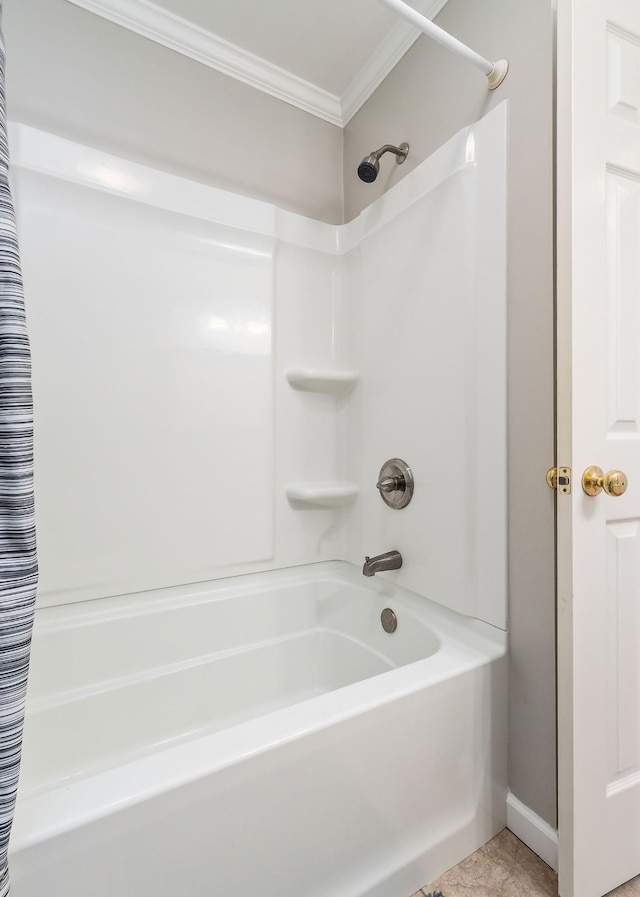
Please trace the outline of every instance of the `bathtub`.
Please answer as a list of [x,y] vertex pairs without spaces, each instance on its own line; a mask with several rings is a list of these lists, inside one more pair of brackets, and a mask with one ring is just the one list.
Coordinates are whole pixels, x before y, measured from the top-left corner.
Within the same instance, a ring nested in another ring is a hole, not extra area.
[[[36,616],[21,782],[10,852],[13,897],[281,897],[406,897],[481,845],[504,826],[506,793],[506,705],[505,632],[460,616],[379,577],[369,580],[347,562],[321,564],[42,610]],[[398,615],[396,632],[384,632],[379,615],[388,606]]]

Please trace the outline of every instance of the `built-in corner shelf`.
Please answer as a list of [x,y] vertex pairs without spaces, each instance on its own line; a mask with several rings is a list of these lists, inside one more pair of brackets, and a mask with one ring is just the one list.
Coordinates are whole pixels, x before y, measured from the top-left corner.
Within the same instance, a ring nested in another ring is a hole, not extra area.
[[309,368],[299,368],[295,369],[287,369],[284,374],[292,388],[305,391],[338,394],[345,394],[354,387],[359,378],[359,370],[333,370]]
[[296,502],[312,505],[327,507],[335,507],[347,504],[353,501],[358,493],[358,485],[354,483],[338,481],[311,481],[286,484],[286,494],[289,499]]

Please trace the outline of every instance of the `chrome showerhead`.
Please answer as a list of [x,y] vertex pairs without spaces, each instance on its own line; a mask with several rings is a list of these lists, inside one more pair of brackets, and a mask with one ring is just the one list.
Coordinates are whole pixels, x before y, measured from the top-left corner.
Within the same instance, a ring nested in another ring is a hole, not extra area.
[[357,171],[358,176],[363,182],[368,183],[374,182],[378,175],[380,166],[378,161],[382,155],[387,152],[393,152],[396,156],[396,163],[401,164],[406,158],[409,151],[409,147],[408,143],[403,143],[398,147],[391,145],[385,145],[368,156],[359,164]]

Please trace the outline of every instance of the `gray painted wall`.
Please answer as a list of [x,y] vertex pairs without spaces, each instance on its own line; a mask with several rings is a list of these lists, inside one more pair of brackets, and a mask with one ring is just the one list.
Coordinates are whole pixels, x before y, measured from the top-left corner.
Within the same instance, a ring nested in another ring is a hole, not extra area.
[[[5,0],[3,20],[7,49],[7,101],[9,118],[80,142],[222,188],[269,201],[296,212],[333,223],[343,222],[341,129],[107,21],[64,0]],[[309,170],[309,154],[313,155],[313,176]]]
[[[511,67],[507,79],[494,94],[487,91],[482,73],[422,36],[345,129],[345,207],[348,220],[458,131],[507,97],[510,101],[509,206],[509,567],[511,651],[510,696],[510,787],[515,796],[555,827],[556,817],[554,537],[553,495],[545,483],[544,473],[554,459],[553,282],[553,79],[554,25],[552,0],[450,0],[435,21],[488,58],[508,57]],[[410,156],[401,167],[385,156],[378,181],[364,186],[354,174],[360,158],[384,143],[410,142]],[[486,471],[487,476],[501,476],[501,471]]]

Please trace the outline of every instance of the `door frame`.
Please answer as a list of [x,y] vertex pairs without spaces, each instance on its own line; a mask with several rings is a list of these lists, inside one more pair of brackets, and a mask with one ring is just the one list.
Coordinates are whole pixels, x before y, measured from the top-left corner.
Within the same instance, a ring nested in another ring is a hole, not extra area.
[[[573,183],[572,124],[573,17],[572,0],[557,0],[556,7],[555,191],[555,225],[556,283],[555,287],[556,465],[569,466],[572,462],[572,214]],[[573,581],[572,497],[556,494],[556,607],[557,745],[558,839],[558,891],[566,897],[574,892],[573,765]]]

